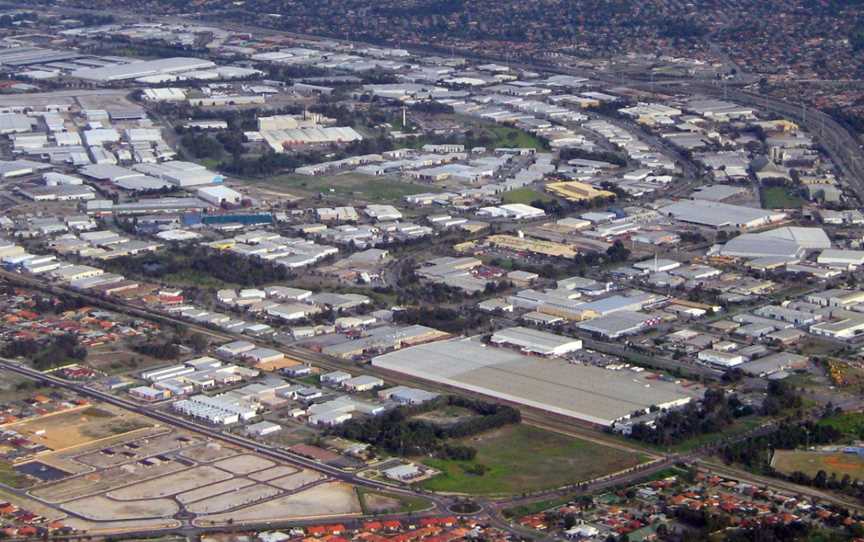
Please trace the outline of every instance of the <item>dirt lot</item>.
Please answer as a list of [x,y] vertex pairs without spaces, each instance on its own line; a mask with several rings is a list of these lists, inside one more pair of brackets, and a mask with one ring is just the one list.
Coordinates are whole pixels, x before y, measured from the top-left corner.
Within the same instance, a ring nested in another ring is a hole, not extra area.
[[249,454],[242,454],[214,463],[215,466],[238,475],[243,475],[262,470],[273,466],[276,464],[265,458]]
[[[194,437],[183,437],[189,440],[180,440],[180,435],[174,431],[168,431],[155,436],[142,435],[140,438],[130,439],[101,446],[95,451],[75,457],[76,461],[98,468],[106,468],[138,459],[166,453],[202,442]],[[108,449],[111,453],[102,453]]]
[[255,482],[250,480],[239,478],[228,480],[189,491],[180,494],[176,496],[177,500],[182,504],[186,504],[225,493],[255,484]]
[[322,480],[326,477],[319,472],[308,470],[304,470],[301,472],[270,481],[270,484],[288,491],[292,491],[317,481]]
[[353,487],[344,483],[335,482],[317,486],[306,491],[292,495],[275,499],[251,506],[241,510],[227,513],[205,516],[193,522],[198,526],[226,524],[230,519],[234,522],[269,521],[289,520],[303,518],[318,518],[359,514],[361,511],[358,499]]
[[231,448],[226,448],[217,443],[211,442],[204,445],[192,447],[181,451],[179,455],[198,462],[206,463],[230,457],[236,455],[237,451]]
[[163,476],[185,469],[185,466],[175,461],[171,461],[147,468],[136,465],[133,471],[122,467],[115,467],[68,479],[58,483],[42,486],[30,492],[35,496],[48,502],[57,503],[106,492],[118,487]]
[[8,427],[20,433],[29,439],[57,451],[84,445],[100,439],[111,437],[152,426],[151,422],[145,417],[103,405],[99,406],[87,406],[57,413],[51,414],[9,425]]
[[[253,486],[249,486],[245,488],[215,496],[204,500],[198,501],[187,506],[188,511],[198,514],[209,514],[225,512],[238,507],[257,502],[281,494],[280,490],[270,486],[258,484]],[[245,508],[235,513],[240,514],[245,513]]]
[[198,466],[166,476],[122,488],[106,494],[110,498],[118,500],[136,500],[171,496],[180,493],[227,480],[233,477],[230,473],[215,468],[211,466]]
[[179,511],[178,505],[169,499],[152,499],[144,501],[128,502],[120,502],[101,496],[94,496],[66,503],[61,507],[70,512],[95,521],[109,521],[171,517]]
[[254,480],[263,482],[286,476],[299,472],[296,468],[281,465],[262,471],[260,471],[250,475],[249,478]]

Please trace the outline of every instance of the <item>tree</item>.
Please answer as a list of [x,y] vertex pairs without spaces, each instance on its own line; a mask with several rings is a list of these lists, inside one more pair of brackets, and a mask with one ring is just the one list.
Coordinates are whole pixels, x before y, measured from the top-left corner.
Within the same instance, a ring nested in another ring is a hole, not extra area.
[[630,251],[623,244],[620,240],[616,240],[611,247],[607,250],[606,254],[609,260],[614,263],[618,263],[626,261],[630,255]]

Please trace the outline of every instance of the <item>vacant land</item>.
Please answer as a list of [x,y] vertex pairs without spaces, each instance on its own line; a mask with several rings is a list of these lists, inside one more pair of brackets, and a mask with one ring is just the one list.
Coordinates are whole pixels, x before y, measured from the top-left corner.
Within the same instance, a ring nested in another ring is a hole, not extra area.
[[142,416],[101,406],[96,408],[91,406],[50,414],[10,425],[11,429],[15,430],[29,439],[56,451],[83,445],[96,440],[117,435],[152,426],[152,423]]
[[209,485],[179,494],[175,497],[180,503],[184,505],[225,493],[231,492],[254,484],[255,482],[250,480],[239,478],[233,478],[233,479],[218,483]]
[[435,491],[477,494],[510,494],[555,487],[575,483],[634,466],[642,462],[643,458],[638,455],[525,425],[515,425],[464,440],[459,443],[477,448],[477,457],[472,461],[456,461],[424,458],[423,462],[432,467],[441,470],[442,474],[422,483],[424,488]]
[[364,516],[369,515],[399,513],[411,513],[426,510],[432,507],[432,504],[427,500],[421,497],[409,497],[386,493],[371,491],[367,489],[357,487],[357,493]]
[[316,486],[306,491],[270,500],[235,511],[207,516],[195,520],[193,524],[203,526],[207,525],[259,521],[273,521],[351,515],[361,513],[359,501],[353,487],[347,484],[335,482]]
[[534,201],[550,201],[554,199],[547,194],[542,193],[529,188],[522,188],[509,191],[502,194],[502,202],[508,204],[517,203],[526,204],[530,204]]
[[312,195],[322,193],[326,196],[333,196],[351,198],[374,202],[397,201],[404,196],[421,193],[438,191],[435,187],[405,182],[396,179],[376,177],[354,173],[346,173],[332,176],[309,176],[290,174],[268,178],[265,182],[267,187],[288,190],[294,193]]
[[776,470],[785,474],[790,474],[797,471],[805,474],[811,477],[815,477],[819,471],[823,471],[829,475],[835,474],[839,479],[848,474],[851,478],[859,478],[864,471],[864,457],[854,454],[781,450],[776,450],[772,460],[772,465]]
[[233,477],[230,473],[210,466],[199,466],[162,477],[126,487],[110,492],[106,495],[117,500],[135,500],[170,496],[211,484],[219,483]]
[[214,466],[232,473],[236,475],[243,475],[269,468],[275,465],[272,461],[262,457],[249,454],[244,454],[231,457],[214,463]]
[[99,521],[113,521],[134,519],[163,518],[170,517],[178,512],[178,506],[170,499],[152,499],[144,501],[128,502],[115,501],[102,496],[95,496],[66,503],[62,505],[63,509],[89,519]]
[[788,188],[784,187],[765,187],[760,190],[761,199],[763,208],[772,209],[796,209],[801,208],[803,201],[801,197],[790,192]]
[[843,433],[846,437],[852,440],[860,440],[864,439],[864,413],[843,413],[820,420],[819,424],[832,427]]

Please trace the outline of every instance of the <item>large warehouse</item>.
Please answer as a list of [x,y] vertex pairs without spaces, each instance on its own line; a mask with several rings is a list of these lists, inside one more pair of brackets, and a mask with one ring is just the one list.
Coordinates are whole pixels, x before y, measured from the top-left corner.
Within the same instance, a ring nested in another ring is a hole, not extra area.
[[783,220],[787,217],[786,213],[772,210],[760,209],[705,200],[694,200],[690,201],[680,201],[667,206],[658,211],[679,221],[717,228],[725,228],[732,227],[744,229],[760,227]]
[[78,69],[70,73],[71,77],[97,82],[112,82],[136,79],[141,77],[173,74],[204,69],[214,68],[216,64],[211,61],[199,58],[179,57],[173,57],[154,60],[138,61],[120,65]]
[[525,355],[515,350],[485,345],[478,337],[434,342],[404,349],[373,358],[372,364],[377,367],[441,383],[567,416],[606,427],[637,412],[652,407],[670,408],[688,403],[691,399],[702,396],[703,390],[696,386],[686,388],[677,383],[651,378],[646,373],[627,370],[616,371],[598,367],[570,363],[565,359],[545,358]]
[[548,356],[561,356],[582,349],[582,340],[557,335],[544,331],[523,327],[512,327],[498,331],[492,335],[491,342],[497,345],[518,347],[523,352]]

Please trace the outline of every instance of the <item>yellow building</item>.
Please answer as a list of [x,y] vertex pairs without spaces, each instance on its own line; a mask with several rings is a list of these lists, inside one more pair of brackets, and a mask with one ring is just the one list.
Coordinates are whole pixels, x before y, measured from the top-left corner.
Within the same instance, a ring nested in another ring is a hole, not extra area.
[[550,183],[546,185],[546,189],[550,192],[571,201],[579,202],[580,201],[589,201],[600,198],[614,198],[615,194],[609,191],[597,189],[590,185],[585,183],[574,181],[560,182]]
[[487,238],[487,242],[494,247],[520,252],[528,252],[552,257],[573,258],[579,253],[573,247],[560,243],[509,235],[494,235]]

